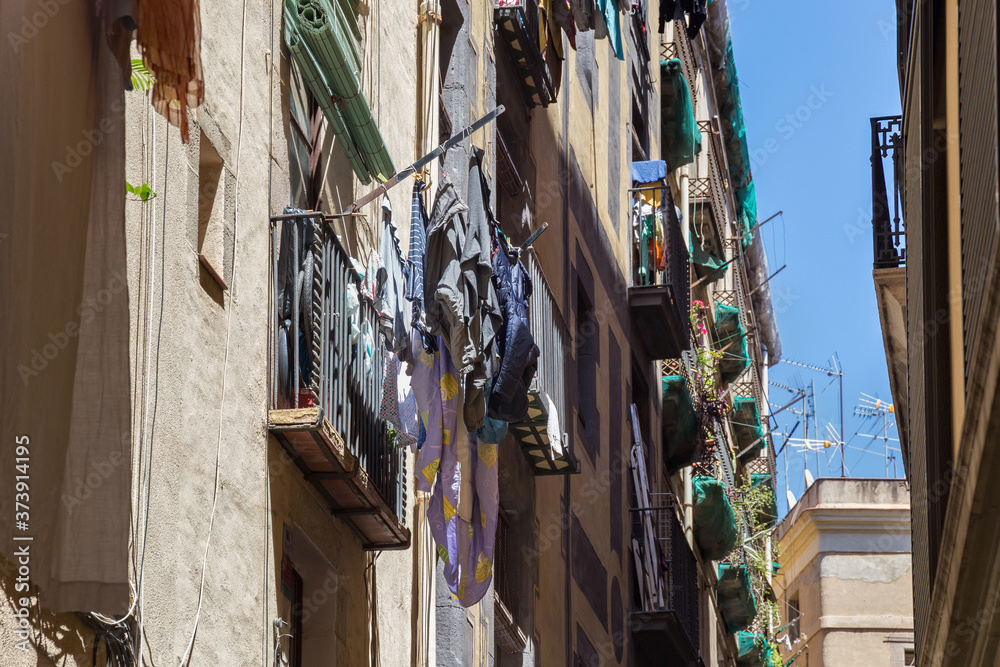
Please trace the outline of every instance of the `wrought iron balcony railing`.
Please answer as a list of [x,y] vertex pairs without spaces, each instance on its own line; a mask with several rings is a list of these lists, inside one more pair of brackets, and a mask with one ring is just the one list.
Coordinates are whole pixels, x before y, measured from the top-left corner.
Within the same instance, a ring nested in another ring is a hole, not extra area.
[[[521,255],[532,284],[532,290],[528,304],[530,331],[539,350],[538,367],[529,391],[532,414],[537,409],[554,410],[560,427],[558,433],[549,432],[546,425],[548,444],[540,436],[542,424],[538,423],[526,430],[519,424],[512,425],[514,432],[520,439],[523,451],[533,465],[536,475],[579,473],[580,469],[573,445],[566,432],[568,421],[568,403],[566,394],[568,357],[571,346],[569,333],[535,254],[532,250]],[[535,413],[536,422],[543,416],[539,413]]]
[[[700,612],[698,596],[698,566],[669,494],[653,494],[650,507],[633,508],[633,547],[643,554],[650,548],[660,568],[661,594],[640,594],[636,599],[637,609],[630,614],[630,622],[640,664],[695,664],[699,654],[699,638]],[[649,545],[648,531],[641,524],[651,520],[654,527],[656,544]],[[645,579],[641,585],[647,586]]]
[[538,0],[494,0],[495,20],[510,49],[511,58],[521,77],[524,91],[528,99],[529,106],[547,106],[556,100],[556,92],[548,66],[541,48]]
[[[629,303],[633,319],[633,330],[653,359],[674,359],[691,346],[689,318],[690,300],[690,258],[668,189],[662,184],[649,183],[630,188],[633,211],[632,227],[633,238],[629,246]],[[662,225],[662,235],[655,225]],[[640,207],[636,216],[636,207]]]
[[[901,217],[901,187],[900,178],[903,163],[902,128],[901,115],[871,118],[872,149],[871,150],[874,260],[874,269],[905,267],[906,254],[904,222]],[[889,179],[887,183],[887,161]],[[890,191],[892,201],[890,210]]]
[[330,505],[332,513],[345,519],[368,549],[408,548],[411,533],[405,528],[406,476],[404,451],[395,445],[379,412],[386,352],[374,304],[358,290],[359,277],[335,232],[320,214],[272,216],[271,234],[273,309],[273,369],[269,429],[303,473]]

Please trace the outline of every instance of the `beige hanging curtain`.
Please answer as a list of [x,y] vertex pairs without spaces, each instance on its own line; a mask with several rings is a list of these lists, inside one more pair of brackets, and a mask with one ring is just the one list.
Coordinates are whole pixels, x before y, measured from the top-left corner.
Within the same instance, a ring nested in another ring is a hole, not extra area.
[[[124,217],[125,193],[125,110],[122,72],[101,33],[92,2],[64,4],[43,22],[35,0],[4,0],[0,5],[0,26],[19,26],[17,48],[0,49],[0,79],[4,85],[4,111],[0,116],[0,143],[6,151],[0,165],[0,388],[0,535],[0,562],[19,563],[16,550],[30,543],[30,579],[39,589],[41,606],[56,611],[97,611],[120,615],[129,605],[128,552],[131,468],[129,317]],[[15,473],[27,476],[28,510],[15,508]],[[26,443],[28,454],[16,454],[15,437]],[[30,536],[32,541],[14,542],[13,536]],[[15,468],[19,458],[28,460],[22,469]]]
[[143,56],[144,66],[154,74],[155,82],[152,92],[152,103],[155,109],[173,125],[180,129],[182,142],[188,142],[187,108],[197,108],[204,100],[204,84],[200,53],[201,41],[200,10],[198,0],[136,0],[137,41]]

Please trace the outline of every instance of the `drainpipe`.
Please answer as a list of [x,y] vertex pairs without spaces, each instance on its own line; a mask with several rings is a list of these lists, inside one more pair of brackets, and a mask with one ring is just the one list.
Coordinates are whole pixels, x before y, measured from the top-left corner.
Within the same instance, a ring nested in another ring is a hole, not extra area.
[[684,528],[687,541],[692,550],[694,549],[693,534],[693,514],[692,503],[693,499],[692,480],[693,479],[691,467],[687,467],[682,470],[684,520]]
[[680,169],[680,208],[683,218],[681,226],[682,237],[686,251],[690,249],[690,218],[689,183],[688,166],[685,166]]
[[[440,110],[439,28],[441,17],[440,0],[422,0],[418,7],[418,22],[421,48],[420,105],[420,121],[417,125],[416,155],[428,154],[436,145]],[[437,664],[436,645],[436,587],[437,557],[429,527],[426,521],[426,501],[419,503],[415,514],[416,524],[413,529],[418,535],[420,548],[416,555],[417,563],[415,570],[422,581],[418,589],[420,599],[415,602],[420,607],[420,616],[426,616],[417,631],[423,635],[417,643],[425,643],[423,655],[417,656],[421,663],[418,667],[432,667]],[[438,160],[434,160],[430,166],[429,178],[431,183],[437,183],[439,168]]]
[[[681,225],[682,242],[687,253],[690,248],[690,207],[688,165],[680,168],[680,208],[682,216]],[[686,538],[692,549],[694,548],[693,535],[693,519],[692,502],[693,498],[692,483],[692,470],[689,466],[682,470],[682,477],[683,491],[682,495],[683,503],[683,522]]]

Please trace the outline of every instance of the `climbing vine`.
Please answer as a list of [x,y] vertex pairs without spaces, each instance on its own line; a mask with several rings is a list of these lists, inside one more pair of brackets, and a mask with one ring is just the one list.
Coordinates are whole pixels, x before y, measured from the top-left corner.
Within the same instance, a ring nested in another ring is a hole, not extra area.
[[[766,547],[771,530],[769,519],[775,510],[775,496],[773,490],[765,484],[754,484],[751,476],[747,474],[736,489],[729,490],[730,500],[736,515],[746,528],[743,547],[750,584],[757,605],[760,633],[770,648],[771,665],[782,665],[774,634],[771,629],[773,621],[780,618],[780,608],[774,600],[768,578],[779,556],[777,544],[769,554]],[[738,558],[739,550],[732,552]]]
[[727,418],[729,410],[726,400],[726,390],[722,387],[717,370],[717,363],[724,353],[712,349],[707,340],[707,308],[701,300],[695,300],[692,304],[689,317],[692,333],[695,339],[695,361],[692,371],[694,408],[698,416],[698,439],[703,443],[714,438],[713,425]]

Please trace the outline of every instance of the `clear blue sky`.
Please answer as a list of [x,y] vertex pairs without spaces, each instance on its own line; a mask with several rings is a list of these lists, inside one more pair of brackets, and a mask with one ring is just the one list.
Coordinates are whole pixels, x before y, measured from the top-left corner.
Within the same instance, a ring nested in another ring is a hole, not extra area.
[[[870,132],[869,117],[898,114],[900,106],[895,56],[895,13],[893,0],[851,3],[747,0],[728,0],[733,40],[761,221],[781,209],[785,214],[761,229],[772,272],[787,263],[787,268],[771,281],[784,358],[826,367],[832,354],[838,352],[844,372],[845,431],[848,442],[846,462],[852,476],[885,476],[885,459],[852,448],[882,449],[882,444],[854,433],[882,430],[851,414],[862,392],[891,401],[885,359],[872,278]],[[815,378],[819,424],[839,422],[837,384],[825,389],[830,378],[782,363],[771,369],[771,381],[805,385]],[[788,488],[799,498],[804,488],[803,457],[800,449],[788,458]],[[840,476],[839,455],[828,465],[829,452],[820,455],[819,475],[814,454],[810,454],[810,469],[814,476]],[[778,501],[782,514],[785,510],[785,456],[779,457]],[[792,395],[772,386],[771,401],[777,407]],[[778,430],[790,429],[798,418],[787,412],[780,417]],[[897,453],[896,470],[902,477],[902,466]],[[774,436],[776,448],[785,438]],[[801,424],[794,437],[804,436]]]

